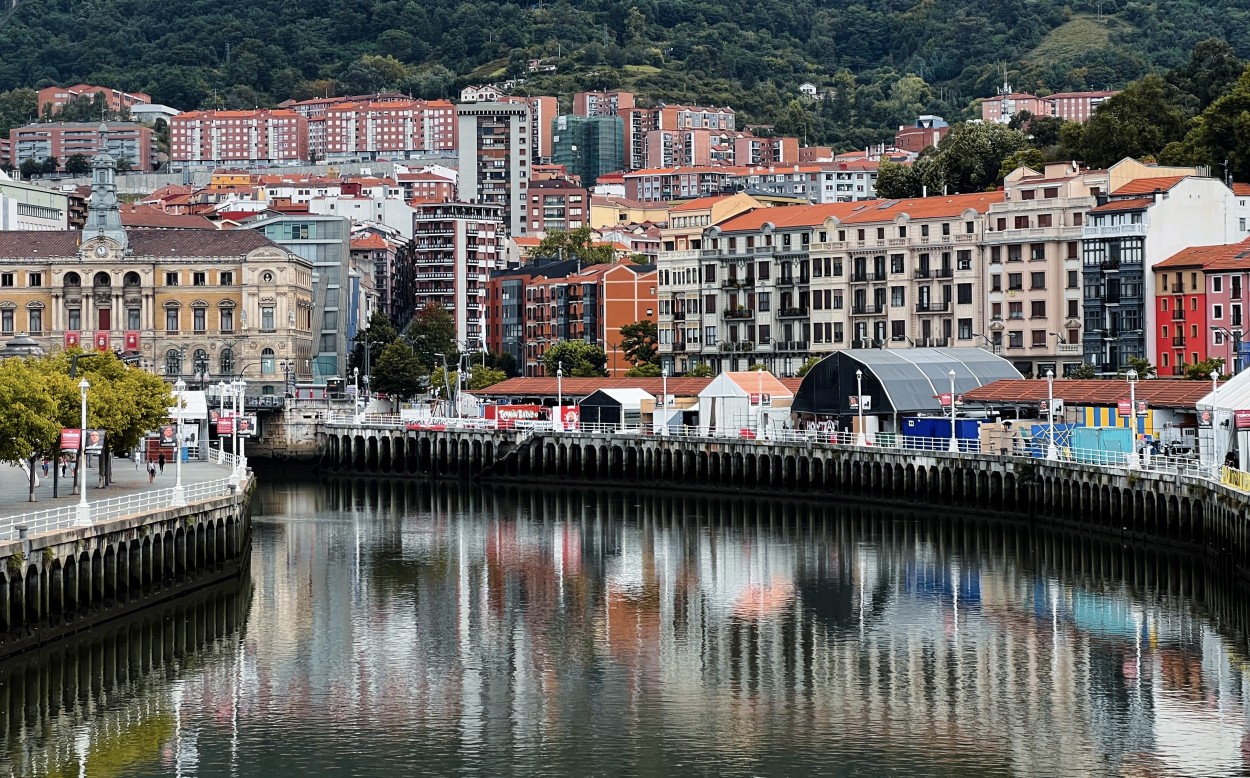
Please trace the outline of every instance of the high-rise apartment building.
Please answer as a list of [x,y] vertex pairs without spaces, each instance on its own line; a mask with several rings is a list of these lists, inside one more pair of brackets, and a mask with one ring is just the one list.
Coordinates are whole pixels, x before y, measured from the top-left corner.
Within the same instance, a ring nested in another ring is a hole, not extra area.
[[193,111],[180,114],[172,119],[170,125],[170,157],[175,165],[197,164],[210,165],[230,164],[241,165],[266,165],[308,161],[308,120],[294,111],[259,109],[248,111]]
[[499,204],[448,202],[418,206],[413,225],[414,238],[400,255],[400,261],[412,264],[415,290],[415,309],[419,310],[429,304],[436,303],[447,309],[455,321],[457,343],[465,351],[477,351],[485,347],[487,287],[491,272],[497,268],[503,256],[504,210]]
[[118,162],[124,159],[131,169],[142,171],[152,170],[157,162],[152,129],[140,124],[128,122],[91,123],[43,122],[10,129],[11,162],[16,168],[29,159],[41,162],[54,157],[63,168],[67,160],[76,155],[91,159],[103,148]]
[[531,137],[528,106],[502,103],[473,103],[458,105],[459,198],[465,202],[495,205],[501,208],[503,222],[510,235],[517,236],[525,233],[525,192],[529,184],[531,165]]
[[434,152],[454,151],[456,140],[455,106],[448,101],[390,100],[339,103],[328,107],[324,113],[324,141],[323,158],[330,162],[351,160],[406,159]]
[[626,110],[635,108],[635,99],[633,93],[621,91],[611,91],[607,92],[576,92],[573,99],[573,115],[586,117],[607,116],[619,116]]
[[560,116],[553,121],[551,134],[552,146],[552,160],[555,164],[564,165],[570,174],[577,176],[586,188],[594,187],[600,175],[621,170],[624,164],[625,148],[624,122],[620,116]]

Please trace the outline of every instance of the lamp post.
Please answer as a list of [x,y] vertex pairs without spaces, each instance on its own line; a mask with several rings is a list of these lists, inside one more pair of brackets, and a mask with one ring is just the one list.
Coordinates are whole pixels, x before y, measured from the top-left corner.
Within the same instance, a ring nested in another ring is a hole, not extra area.
[[81,400],[80,405],[81,414],[78,477],[80,499],[78,507],[76,525],[81,526],[87,526],[92,524],[90,510],[85,491],[85,472],[86,468],[85,453],[85,442],[87,434],[87,391],[90,385],[85,377],[79,382],[80,396]]
[[665,410],[663,420],[662,435],[668,436],[669,432],[669,416],[667,410],[669,404],[667,390],[667,380],[669,372],[666,365],[662,370],[662,403]]
[[955,395],[955,381],[956,373],[952,368],[948,373],[950,383],[951,430],[948,451],[952,453],[958,452],[958,445],[956,435],[956,418]]
[[181,478],[184,442],[183,425],[183,399],[187,384],[181,378],[174,384],[174,389],[177,396],[176,415],[176,427],[177,443],[175,451],[176,480],[173,492],[172,505],[177,506],[186,506],[185,490]]
[[240,380],[234,383],[234,398],[236,411],[233,421],[233,431],[234,451],[236,458],[235,465],[237,473],[237,482],[241,482],[246,472],[245,458],[243,450],[244,443],[239,434],[239,427],[242,414],[245,410],[245,401],[246,381]]
[[359,424],[360,418],[360,384],[360,369],[358,366],[353,368],[354,384],[354,392],[355,416],[357,424]]
[[1130,391],[1130,413],[1131,445],[1132,449],[1128,461],[1130,467],[1136,467],[1138,463],[1137,458],[1137,430],[1136,417],[1135,386],[1139,375],[1135,369],[1131,368],[1126,373]]
[[238,407],[238,396],[235,390],[237,382],[222,382],[223,400],[228,395],[231,401],[231,429],[232,447],[231,452],[234,459],[229,482],[231,486],[238,487],[240,480],[238,450],[238,442],[237,429],[239,412]]
[[553,428],[555,432],[563,432],[562,392],[562,380],[563,376],[562,361],[559,361],[557,371],[557,404],[553,420]]
[[1218,384],[1219,372],[1214,370],[1210,373],[1210,377],[1212,381],[1212,394],[1216,393],[1218,390]]
[[867,446],[867,438],[865,432],[863,410],[862,377],[862,370],[857,369],[855,374],[857,381],[857,391],[856,402],[858,418],[858,426],[857,445],[862,446]]
[[1056,443],[1054,412],[1054,395],[1053,391],[1054,371],[1049,369],[1046,374],[1048,385],[1048,413],[1049,435],[1049,443],[1047,453],[1047,459],[1053,461],[1058,459],[1058,455]]

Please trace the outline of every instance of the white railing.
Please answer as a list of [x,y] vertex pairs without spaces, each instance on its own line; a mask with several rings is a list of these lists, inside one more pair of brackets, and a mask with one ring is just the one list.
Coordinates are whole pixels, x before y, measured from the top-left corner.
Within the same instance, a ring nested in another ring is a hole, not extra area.
[[[93,524],[142,513],[174,507],[174,488],[168,488],[103,499],[89,502],[90,516]],[[23,528],[31,535],[65,528],[74,525],[78,518],[79,503],[75,503],[52,509],[0,518],[0,540],[14,540],[19,538],[19,528]],[[188,504],[231,495],[230,478],[184,485],[185,500]]]
[[210,463],[217,464],[233,469],[238,465],[238,458],[235,454],[220,449],[210,448],[207,459]]

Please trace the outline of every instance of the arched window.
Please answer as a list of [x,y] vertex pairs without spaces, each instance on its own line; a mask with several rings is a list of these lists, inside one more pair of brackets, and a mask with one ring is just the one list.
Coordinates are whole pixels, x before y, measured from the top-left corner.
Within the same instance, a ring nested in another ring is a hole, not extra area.
[[81,286],[81,278],[79,274],[75,272],[68,272],[64,278],[64,286],[76,287]]
[[98,287],[104,287],[111,286],[111,278],[109,274],[105,272],[100,272],[94,275],[94,285]]
[[261,371],[263,375],[271,375],[275,373],[275,352],[271,348],[267,348],[262,351],[261,358]]
[[203,349],[196,349],[193,356],[193,369],[196,374],[202,376],[209,372],[209,361],[207,352]]
[[181,353],[176,349],[169,349],[166,354],[165,361],[165,375],[177,376],[182,374],[182,362]]
[[124,286],[141,286],[141,280],[139,274],[133,271],[127,273],[124,277]]
[[232,349],[228,348],[224,348],[220,353],[219,358],[219,371],[221,375],[226,376],[234,375],[234,358]]

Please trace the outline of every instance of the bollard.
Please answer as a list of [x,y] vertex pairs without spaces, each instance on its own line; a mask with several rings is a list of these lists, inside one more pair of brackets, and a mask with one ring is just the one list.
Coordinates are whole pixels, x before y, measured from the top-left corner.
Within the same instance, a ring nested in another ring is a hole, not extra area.
[[18,525],[16,528],[18,532],[18,539],[26,539],[28,535],[28,526],[24,525]]

